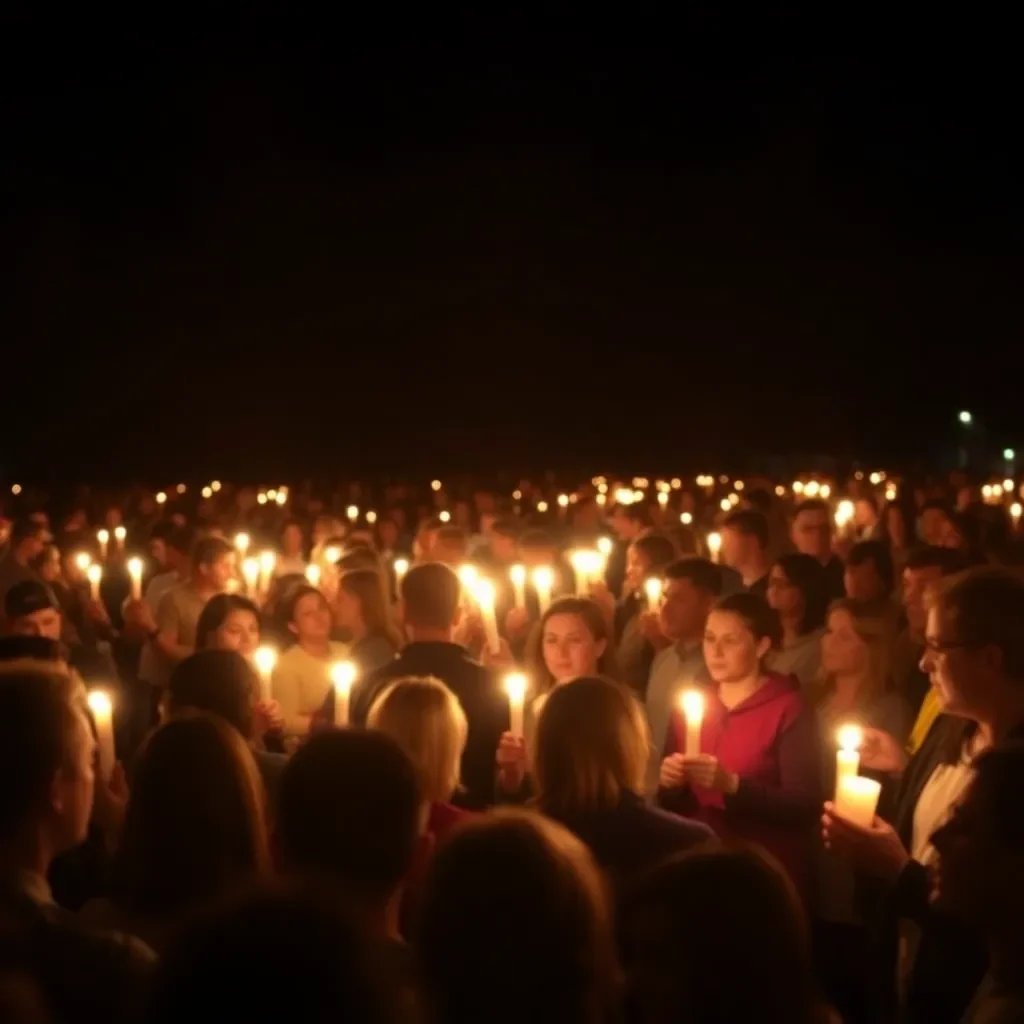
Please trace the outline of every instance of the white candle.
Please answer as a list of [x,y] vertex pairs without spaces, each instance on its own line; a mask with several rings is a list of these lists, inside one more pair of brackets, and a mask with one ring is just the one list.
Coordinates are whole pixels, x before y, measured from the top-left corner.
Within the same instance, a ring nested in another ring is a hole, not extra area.
[[111,698],[105,690],[93,690],[88,693],[87,699],[96,729],[100,774],[105,781],[110,779],[116,757],[114,740],[112,706]]
[[835,811],[838,816],[856,825],[866,828],[870,827],[873,823],[881,788],[880,782],[856,775],[845,775],[837,781]]
[[518,564],[510,567],[509,574],[513,586],[515,603],[515,607],[520,608],[525,607],[525,596],[526,570],[524,566]]
[[836,760],[836,800],[839,800],[838,793],[841,779],[857,776],[859,768],[859,749],[863,741],[863,732],[857,725],[849,724],[839,728],[837,735],[839,747]]
[[87,576],[90,586],[90,594],[93,601],[100,601],[100,587],[103,571],[100,565],[95,563],[90,565],[87,570]]
[[319,587],[321,579],[321,567],[312,563],[306,566],[305,575],[308,582],[312,587]]
[[258,589],[258,584],[260,573],[260,562],[255,558],[246,558],[242,564],[242,573],[246,586],[247,595],[256,596]]
[[83,573],[87,572],[91,564],[91,558],[89,554],[85,552],[80,552],[75,555],[74,561],[77,568]]
[[720,534],[716,532],[712,532],[707,535],[706,541],[709,552],[711,556],[711,561],[715,563],[719,562],[722,543],[722,539]]
[[276,555],[271,551],[263,551],[260,556],[260,566],[261,586],[264,592],[269,591],[276,564]]
[[651,613],[656,613],[659,611],[663,588],[662,580],[652,578],[645,581],[644,587],[647,599],[647,610]]
[[532,582],[536,592],[541,616],[545,613],[551,602],[551,596],[554,579],[553,571],[545,566],[533,570],[532,577]]
[[97,538],[100,548],[100,554],[101,560],[106,560],[108,555],[108,549],[110,536],[108,531],[105,529],[100,529],[97,533]]
[[478,579],[474,588],[474,596],[480,608],[489,652],[494,655],[499,654],[501,649],[495,610],[495,588],[493,583],[486,579]]
[[245,559],[250,543],[250,535],[244,532],[237,533],[234,540],[235,546],[241,559]]
[[685,720],[686,729],[685,756],[690,757],[697,757],[701,751],[701,730],[705,707],[704,697],[699,691],[689,690],[683,693],[680,701]]
[[509,699],[510,721],[510,731],[513,736],[524,737],[524,707],[527,684],[526,676],[521,673],[511,673],[506,676],[504,686]]
[[350,661],[339,662],[332,666],[330,673],[335,695],[334,708],[334,726],[339,727],[345,727],[349,725],[350,702],[351,689],[356,675],[355,667]]
[[396,591],[400,591],[402,581],[409,568],[409,561],[405,558],[396,558],[393,563],[393,567],[395,578]]
[[478,578],[478,570],[474,565],[466,563],[459,566],[457,572],[461,585],[461,595],[463,607],[468,609],[471,601],[474,596],[474,591]]
[[571,552],[570,561],[574,574],[577,596],[583,596],[588,592],[592,567],[590,552],[579,550]]
[[359,517],[359,508],[355,505],[350,505],[346,510],[347,518],[354,524]]
[[141,600],[142,594],[142,585],[143,565],[142,558],[134,557],[128,560],[127,564],[127,568],[131,581],[131,598],[136,601]]
[[277,659],[276,653],[272,648],[264,646],[256,650],[254,660],[260,679],[260,700],[267,701],[272,698],[272,675]]

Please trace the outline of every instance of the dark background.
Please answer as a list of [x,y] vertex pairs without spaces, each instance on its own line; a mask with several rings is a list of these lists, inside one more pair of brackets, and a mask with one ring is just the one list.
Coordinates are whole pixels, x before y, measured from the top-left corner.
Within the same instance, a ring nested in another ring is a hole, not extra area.
[[825,453],[893,460],[929,456],[954,436],[956,409],[970,407],[996,445],[1017,444],[1021,380],[1019,95],[1009,24],[979,21],[970,9],[876,18],[858,6],[818,15],[777,4],[769,14],[716,4],[651,16],[631,6],[552,6],[545,17],[395,7],[322,19],[253,5],[192,13],[176,6],[109,15],[21,3],[3,15],[3,439],[6,476],[169,476],[576,466],[695,470],[769,453]]

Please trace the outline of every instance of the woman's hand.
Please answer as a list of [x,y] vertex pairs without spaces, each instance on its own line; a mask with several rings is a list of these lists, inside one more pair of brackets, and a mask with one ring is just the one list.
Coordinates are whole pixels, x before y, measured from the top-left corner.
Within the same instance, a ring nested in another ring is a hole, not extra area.
[[268,733],[280,733],[284,727],[284,717],[278,702],[272,699],[266,700],[260,699],[254,707],[253,722],[254,732],[258,738]]
[[662,632],[660,617],[656,612],[644,611],[638,615],[638,629],[641,635],[657,650],[661,650],[669,646],[673,642]]
[[880,729],[865,727],[862,731],[862,741],[860,749],[860,766],[882,773],[899,774],[904,770],[908,759],[905,750],[892,735]]
[[888,823],[876,816],[871,826],[867,828],[855,824],[837,815],[833,802],[825,802],[822,820],[822,832],[825,845],[847,857],[860,871],[894,882],[911,859],[906,851],[898,834]]
[[664,758],[661,764],[659,776],[659,785],[665,789],[682,787],[687,782],[684,767],[684,755],[676,753]]
[[708,789],[725,794],[733,794],[738,790],[739,776],[735,773],[727,771],[717,758],[709,754],[700,754],[695,756],[682,758],[683,769],[686,780],[692,785]]
[[95,624],[106,627],[111,627],[111,621],[106,608],[102,601],[90,598],[85,607],[85,615]]
[[504,732],[501,737],[496,754],[496,762],[498,769],[498,784],[505,793],[516,793],[521,787],[525,778],[527,769],[526,747],[524,738],[515,735],[510,732]]

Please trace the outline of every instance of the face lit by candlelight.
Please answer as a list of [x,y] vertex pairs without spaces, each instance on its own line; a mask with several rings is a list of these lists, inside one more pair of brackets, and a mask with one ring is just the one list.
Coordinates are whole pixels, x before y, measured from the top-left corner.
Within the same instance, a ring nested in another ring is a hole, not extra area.
[[928,610],[925,637],[925,647],[920,666],[927,673],[944,712],[966,718],[975,718],[978,713],[986,710],[993,693],[999,689],[1001,657],[997,651],[992,659],[993,647],[975,647],[957,633],[955,618],[936,606]]
[[640,591],[643,585],[644,579],[650,568],[650,559],[642,550],[631,544],[627,550],[626,557],[626,570],[624,584],[626,593],[634,593]]
[[596,639],[581,616],[573,614],[553,614],[545,622],[542,637],[542,650],[544,662],[556,685],[582,677],[598,675],[598,663],[607,646],[607,641]]
[[218,649],[236,651],[246,657],[252,657],[258,648],[260,641],[260,627],[258,619],[251,612],[244,609],[232,609],[227,615],[221,625],[214,633],[212,646]]
[[757,639],[743,618],[733,612],[714,609],[709,615],[704,634],[704,655],[710,676],[715,683],[722,684],[742,682],[757,674],[760,661],[767,653],[771,645],[769,637]]
[[827,674],[850,677],[859,676],[868,669],[870,658],[869,648],[856,630],[853,616],[845,609],[838,609],[828,614],[827,627],[821,642],[821,660],[823,669]]
[[234,552],[228,552],[221,555],[212,561],[199,567],[200,573],[204,576],[211,587],[221,592],[225,591],[229,582],[234,576]]
[[[331,615],[326,601],[322,595],[317,593],[307,593],[296,601],[291,620],[288,625],[289,632],[293,634],[300,643],[321,644],[329,641],[331,625]],[[343,595],[348,596],[346,591],[339,590],[337,601],[341,602]]]
[[13,619],[9,625],[10,632],[14,635],[40,637],[52,640],[59,641],[61,637],[62,626],[61,613],[55,608],[47,607]]

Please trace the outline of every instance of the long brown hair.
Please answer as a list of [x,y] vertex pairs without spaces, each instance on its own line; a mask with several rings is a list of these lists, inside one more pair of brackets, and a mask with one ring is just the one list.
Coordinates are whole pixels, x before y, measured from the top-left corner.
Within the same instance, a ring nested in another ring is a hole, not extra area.
[[531,633],[527,643],[526,662],[533,680],[536,694],[546,693],[554,687],[555,682],[547,668],[543,654],[543,639],[547,623],[554,615],[573,615],[579,617],[596,641],[605,641],[605,648],[598,660],[595,674],[604,676],[613,674],[614,656],[612,635],[607,618],[599,605],[590,598],[564,597],[552,602]]
[[[858,701],[868,705],[892,688],[892,650],[894,635],[892,620],[886,616],[877,604],[844,598],[835,601],[829,606],[826,621],[835,613],[844,612],[850,616],[856,635],[868,648],[869,666],[865,688],[858,696]],[[818,699],[823,702],[833,693],[835,682],[834,677],[822,674]]]
[[384,575],[380,572],[370,569],[356,569],[342,573],[339,583],[341,589],[359,601],[361,613],[368,635],[381,635],[387,638],[397,650],[403,646],[402,635],[394,620],[388,596],[387,585]]

